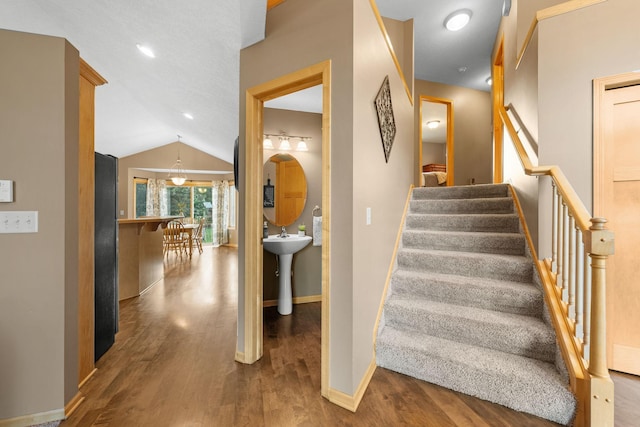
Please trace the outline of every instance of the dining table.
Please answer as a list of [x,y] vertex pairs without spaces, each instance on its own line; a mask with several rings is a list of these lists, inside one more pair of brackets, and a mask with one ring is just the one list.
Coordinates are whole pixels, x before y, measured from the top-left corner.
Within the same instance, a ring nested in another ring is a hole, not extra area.
[[189,234],[188,235],[189,257],[191,260],[193,249],[193,234],[194,232],[197,228],[199,224],[195,223],[196,224],[190,223],[185,223],[187,224],[183,224],[185,233]]

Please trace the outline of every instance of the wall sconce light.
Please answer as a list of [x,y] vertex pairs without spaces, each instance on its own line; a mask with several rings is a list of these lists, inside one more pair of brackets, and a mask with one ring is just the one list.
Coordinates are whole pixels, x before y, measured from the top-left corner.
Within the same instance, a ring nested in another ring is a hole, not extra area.
[[492,86],[492,78],[491,76],[489,77],[485,80],[486,82],[489,86]]
[[173,182],[174,185],[179,186],[183,185],[186,182],[187,176],[181,162],[180,155],[180,140],[181,136],[177,134],[178,138],[178,157],[176,162],[171,168],[168,175],[169,179]]
[[274,149],[274,146],[272,141],[269,137],[269,135],[265,135],[264,137],[263,144],[263,149]]
[[462,9],[454,12],[447,16],[444,22],[444,26],[450,31],[457,31],[461,29],[466,26],[469,22],[471,18],[472,14],[471,10],[467,9]]
[[301,141],[297,144],[296,151],[308,151],[308,147],[306,143],[306,139],[308,138],[303,137],[299,140]]
[[426,126],[430,129],[436,129],[439,125],[440,121],[438,120],[432,120],[426,122]]
[[279,150],[283,150],[286,151],[291,150],[291,146],[290,144],[289,137],[285,136],[281,136],[280,139],[280,140]]

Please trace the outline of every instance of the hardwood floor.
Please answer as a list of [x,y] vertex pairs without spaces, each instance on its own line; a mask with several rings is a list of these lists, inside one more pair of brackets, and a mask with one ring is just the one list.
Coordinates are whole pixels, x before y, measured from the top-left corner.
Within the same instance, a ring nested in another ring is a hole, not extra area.
[[[553,423],[383,369],[377,369],[359,408],[355,414],[330,403],[320,396],[320,303],[296,305],[291,316],[279,316],[275,307],[264,309],[264,357],[254,365],[243,365],[235,362],[237,291],[237,251],[232,248],[209,248],[200,255],[195,254],[191,262],[179,263],[172,257],[165,263],[166,277],[142,296],[121,303],[120,328],[115,344],[97,363],[98,372],[80,390],[87,398],[62,426],[394,426],[553,426]],[[637,394],[624,404],[637,411]],[[640,419],[636,413],[631,422]]]

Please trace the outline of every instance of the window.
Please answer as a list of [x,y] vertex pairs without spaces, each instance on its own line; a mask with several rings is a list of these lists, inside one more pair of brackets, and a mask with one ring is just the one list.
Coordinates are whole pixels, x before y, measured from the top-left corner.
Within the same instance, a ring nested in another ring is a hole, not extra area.
[[134,178],[134,199],[135,213],[135,217],[147,216],[146,207],[147,183],[147,179],[139,178]]

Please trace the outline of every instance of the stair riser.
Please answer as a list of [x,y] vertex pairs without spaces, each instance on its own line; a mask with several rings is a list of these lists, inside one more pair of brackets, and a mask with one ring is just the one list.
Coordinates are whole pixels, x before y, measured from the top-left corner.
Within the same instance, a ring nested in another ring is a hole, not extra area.
[[[500,377],[485,369],[476,369],[463,363],[443,358],[430,354],[425,354],[415,349],[408,347],[399,348],[387,345],[383,340],[379,340],[377,347],[377,364],[382,367],[460,392],[509,407],[516,410],[529,413],[565,425],[569,424],[573,417],[573,410],[557,396],[567,391],[560,384],[545,387],[534,381],[527,381],[520,376],[503,373]],[[521,404],[513,396],[526,396],[526,404]]]
[[523,284],[522,287],[528,286],[527,292],[498,288],[494,289],[473,285],[479,279],[471,277],[467,283],[459,283],[402,276],[395,274],[392,278],[391,285],[394,294],[406,298],[423,299],[485,309],[489,309],[506,313],[533,316],[541,316],[543,302],[540,291],[532,286]]
[[502,214],[514,213],[513,201],[508,198],[496,198],[494,199],[471,199],[449,200],[412,200],[410,203],[410,213],[441,214],[483,214],[487,213]]
[[497,232],[514,233],[519,232],[519,220],[517,216],[507,214],[485,215],[455,215],[457,216],[432,214],[412,215],[407,215],[406,224],[407,229],[416,229],[442,231],[458,231],[481,232]]
[[528,357],[548,362],[553,362],[555,358],[555,338],[549,329],[532,326],[515,325],[506,323],[491,323],[439,313],[432,312],[425,308],[414,310],[408,310],[404,307],[388,303],[385,308],[385,324],[400,330],[410,329],[421,333],[446,339],[454,339],[459,342],[471,345],[479,346],[521,356]]
[[476,234],[466,235],[455,235],[443,233],[431,232],[418,232],[406,231],[403,235],[403,243],[404,247],[415,248],[469,252],[502,254],[515,255],[524,255],[525,251],[525,240],[523,235],[485,235],[481,236]]
[[475,186],[468,186],[438,187],[421,187],[415,188],[412,195],[414,199],[459,199],[482,198],[505,197],[509,197],[509,191],[507,185],[477,185]]
[[414,271],[429,271],[447,274],[455,274],[470,277],[479,277],[528,283],[532,281],[533,266],[530,259],[523,257],[510,257],[495,255],[480,255],[449,252],[429,252],[401,250],[398,253],[398,267]]

